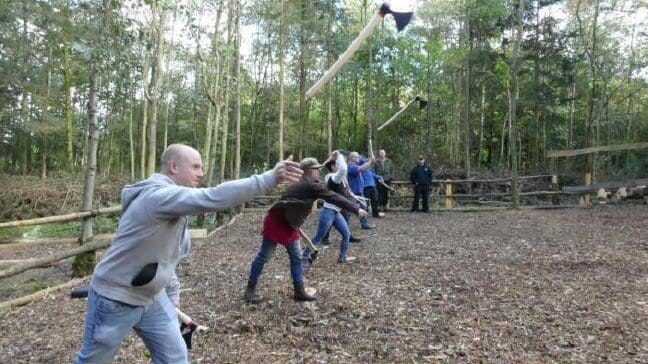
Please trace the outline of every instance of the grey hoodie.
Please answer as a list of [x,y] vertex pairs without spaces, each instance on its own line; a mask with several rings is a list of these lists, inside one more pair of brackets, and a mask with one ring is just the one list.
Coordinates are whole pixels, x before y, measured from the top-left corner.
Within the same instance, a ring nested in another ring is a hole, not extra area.
[[141,306],[151,304],[156,298],[165,293],[165,287],[168,287],[171,300],[176,302],[179,291],[179,285],[175,276],[175,269],[181,257],[188,252],[190,240],[187,230],[187,215],[225,209],[239,205],[257,195],[269,192],[276,184],[276,179],[272,170],[263,174],[244,179],[224,183],[212,188],[190,188],[177,185],[165,174],[153,174],[150,178],[132,185],[128,185],[123,189],[121,198],[124,211],[115,237],[94,272],[90,283],[97,293],[107,298],[132,305]]

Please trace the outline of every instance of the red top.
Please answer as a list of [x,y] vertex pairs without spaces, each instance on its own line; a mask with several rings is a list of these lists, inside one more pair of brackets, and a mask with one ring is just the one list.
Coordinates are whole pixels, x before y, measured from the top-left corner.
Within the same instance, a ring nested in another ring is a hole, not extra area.
[[300,239],[300,235],[299,230],[291,227],[287,222],[285,218],[285,209],[271,209],[266,216],[264,220],[262,235],[273,242],[283,245],[287,245]]

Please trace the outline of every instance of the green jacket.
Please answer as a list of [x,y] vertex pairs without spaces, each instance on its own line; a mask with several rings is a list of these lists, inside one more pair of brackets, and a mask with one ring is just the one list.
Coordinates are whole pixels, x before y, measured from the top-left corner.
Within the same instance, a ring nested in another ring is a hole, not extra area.
[[393,167],[391,159],[386,158],[384,162],[377,159],[374,160],[372,168],[378,175],[382,176],[385,183],[390,183],[393,179],[392,172],[393,174]]

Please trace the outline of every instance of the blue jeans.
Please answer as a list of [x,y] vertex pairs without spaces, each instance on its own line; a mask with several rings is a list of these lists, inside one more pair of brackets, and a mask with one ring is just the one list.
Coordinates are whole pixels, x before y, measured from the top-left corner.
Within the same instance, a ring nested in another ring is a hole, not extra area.
[[[342,240],[339,257],[346,258],[346,252],[348,248],[350,236],[350,231],[346,220],[342,213],[328,208],[321,208],[319,215],[319,221],[317,230],[315,235],[312,239],[313,244],[318,245],[333,225],[338,230],[342,236]],[[311,254],[309,249],[305,247],[303,255],[306,259]]]
[[[366,217],[361,217],[363,218],[359,218],[361,227],[363,227],[365,228],[369,226],[368,218]],[[359,201],[354,199],[355,202],[357,206],[360,206],[358,207],[365,210],[365,212],[368,208],[367,205],[364,204]],[[364,196],[361,194],[355,194],[358,196]]]
[[76,357],[75,363],[110,363],[127,334],[133,329],[141,337],[150,353],[153,363],[188,363],[188,358],[186,345],[181,335],[176,309],[166,294],[162,294],[158,299],[148,306],[134,306],[111,300],[98,294],[90,286],[88,294],[88,306],[85,321],[84,333],[82,346]]
[[[249,280],[256,283],[261,275],[265,264],[271,259],[274,254],[277,244],[264,237],[260,250],[252,262],[251,270]],[[290,261],[290,265],[291,275],[294,283],[302,284],[303,282],[301,257],[299,249],[299,241],[294,241],[286,246]]]

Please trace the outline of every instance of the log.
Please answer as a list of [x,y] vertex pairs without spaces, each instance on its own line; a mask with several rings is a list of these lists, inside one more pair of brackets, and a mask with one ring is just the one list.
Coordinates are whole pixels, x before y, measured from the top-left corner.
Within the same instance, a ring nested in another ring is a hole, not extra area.
[[[78,243],[79,238],[43,238],[39,239],[8,239],[0,240],[0,248],[8,248],[6,249],[25,247],[30,245],[49,244],[69,244]],[[206,229],[190,229],[190,237],[193,239],[204,239],[208,236]],[[93,236],[93,240],[106,239],[110,239],[114,238],[114,234],[101,234]]]
[[122,211],[121,205],[120,205],[88,211],[48,217],[25,220],[21,220],[9,222],[0,223],[0,228],[37,225],[50,223],[76,220],[92,216],[96,216],[110,214]]
[[208,237],[207,229],[190,229],[189,231],[191,240],[192,239],[204,239]]
[[[491,183],[506,182],[510,182],[513,180],[510,178],[500,178],[498,179],[473,179],[453,180],[452,179],[450,183],[456,184],[461,183],[466,183],[468,182],[473,183]],[[530,176],[522,176],[517,178],[522,180],[526,179],[534,179],[549,178],[553,175],[532,175]],[[407,181],[392,181],[391,184],[396,185],[411,185],[411,182]],[[445,184],[447,180],[441,180],[437,179],[432,181],[432,184]]]
[[111,240],[107,239],[84,244],[72,249],[56,253],[48,256],[37,258],[27,259],[24,263],[18,264],[2,270],[0,270],[0,279],[16,275],[27,270],[39,267],[44,265],[50,263],[74,256],[82,253],[94,251],[107,247],[110,244]]
[[[0,260],[0,269],[2,269],[10,267],[17,264],[21,264],[26,262],[30,259],[13,259],[11,260]],[[48,263],[42,266],[44,268],[58,265],[64,262],[64,260],[59,260],[61,261],[57,261],[49,263]]]
[[74,279],[66,283],[56,286],[47,288],[26,296],[6,301],[0,303],[0,310],[13,308],[25,305],[37,300],[45,297],[49,294],[53,292],[65,289],[79,285],[84,283],[91,277],[84,277],[80,278]]
[[[225,228],[226,228],[235,222],[239,215],[241,215],[241,213],[238,213],[232,217],[228,222],[228,223],[219,227],[208,233],[207,237],[211,237],[217,233],[219,231]],[[250,208],[244,210],[249,210],[253,210]],[[264,210],[265,212],[265,209],[261,209]]]
[[547,158],[571,157],[579,155],[590,154],[598,152],[611,152],[618,151],[635,150],[648,149],[648,142],[639,142],[641,143],[618,144],[595,147],[591,147],[587,148],[570,150],[551,150],[547,151]]
[[[41,238],[39,239],[8,239],[0,240],[0,248],[7,248],[24,247],[32,245],[49,244],[69,244],[78,243],[79,238]],[[93,239],[112,239],[114,236],[114,234],[100,234],[94,236]]]
[[564,186],[562,189],[563,192],[578,193],[592,192],[597,192],[601,187],[607,190],[614,189],[618,189],[622,187],[628,188],[632,187],[648,185],[648,179],[635,179],[637,180],[603,182],[582,186]]

